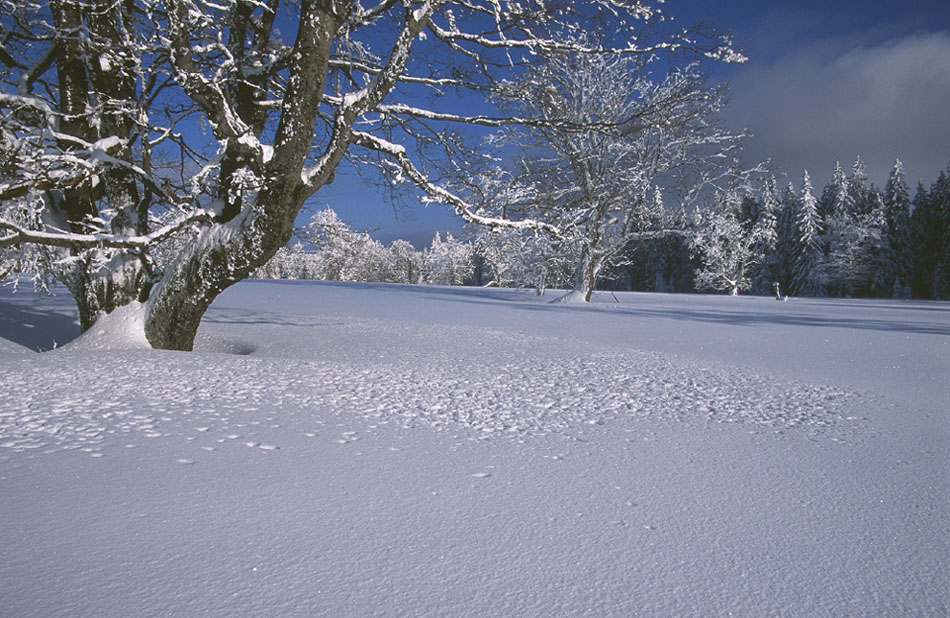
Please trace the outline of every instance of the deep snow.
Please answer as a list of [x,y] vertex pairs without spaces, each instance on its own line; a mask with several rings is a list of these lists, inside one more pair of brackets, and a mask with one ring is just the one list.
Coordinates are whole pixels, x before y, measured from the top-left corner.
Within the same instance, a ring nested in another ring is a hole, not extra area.
[[76,341],[75,312],[63,291],[51,298],[0,292],[0,615],[344,616],[631,615],[656,616],[941,616],[950,608],[949,453],[950,304],[916,302],[624,294],[597,294],[593,306],[554,305],[519,291],[303,282],[243,282],[219,297],[204,320],[194,354],[145,350],[131,312]]

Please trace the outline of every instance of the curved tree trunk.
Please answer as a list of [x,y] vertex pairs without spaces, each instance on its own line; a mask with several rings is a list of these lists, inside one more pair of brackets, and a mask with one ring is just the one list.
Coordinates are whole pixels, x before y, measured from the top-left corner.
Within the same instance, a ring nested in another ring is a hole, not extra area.
[[[152,291],[147,307],[144,333],[153,348],[190,351],[202,317],[217,295],[265,264],[291,237],[294,221],[306,198],[318,187],[330,181],[333,171],[345,153],[349,138],[347,119],[340,119],[324,155],[324,164],[318,177],[305,180],[301,173],[310,154],[317,114],[324,88],[332,41],[347,9],[346,4],[312,0],[303,2],[290,75],[274,140],[273,154],[266,162],[255,160],[256,153],[247,149],[240,139],[230,139],[221,166],[221,186],[217,198],[224,205],[220,218],[198,236],[172,265]],[[247,200],[235,178],[242,167],[250,169],[259,183],[256,196]],[[178,59],[186,69],[189,62],[187,32],[177,31]]]
[[153,348],[190,351],[202,317],[217,295],[232,285],[247,277],[257,268],[265,264],[291,237],[294,219],[303,201],[294,195],[293,186],[262,198],[269,206],[265,217],[253,212],[246,212],[227,223],[212,226],[191,243],[180,258],[174,262],[153,290],[147,306],[144,334]]

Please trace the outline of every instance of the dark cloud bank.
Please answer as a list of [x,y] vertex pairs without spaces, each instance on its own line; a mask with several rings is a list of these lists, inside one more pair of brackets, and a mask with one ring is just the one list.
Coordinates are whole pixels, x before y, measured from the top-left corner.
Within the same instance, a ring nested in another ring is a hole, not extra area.
[[867,46],[846,45],[832,41],[818,42],[767,64],[752,64],[737,72],[731,80],[733,101],[725,116],[730,125],[747,127],[755,134],[744,149],[748,160],[772,158],[775,165],[797,182],[806,168],[819,185],[829,180],[836,160],[848,169],[858,154],[865,161],[871,181],[883,186],[896,156],[901,159],[912,188],[920,178],[928,185],[950,161],[950,33],[914,34]]

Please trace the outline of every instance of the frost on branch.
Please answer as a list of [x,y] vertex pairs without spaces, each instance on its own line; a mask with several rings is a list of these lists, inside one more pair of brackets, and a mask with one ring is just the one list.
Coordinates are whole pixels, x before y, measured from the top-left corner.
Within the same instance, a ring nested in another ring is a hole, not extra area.
[[[495,91],[500,101],[537,122],[522,129],[512,128],[495,139],[517,152],[512,165],[487,174],[483,184],[501,187],[487,200],[489,213],[509,218],[531,218],[553,229],[565,252],[575,254],[573,290],[566,299],[588,301],[602,271],[617,260],[632,242],[679,231],[651,228],[647,221],[664,219],[651,214],[652,208],[662,210],[661,191],[676,195],[681,207],[692,205],[701,198],[733,185],[746,175],[735,159],[742,137],[718,127],[715,118],[724,103],[724,88],[706,86],[698,64],[674,65],[664,77],[653,56],[581,53],[556,50],[545,52],[538,61],[517,78],[500,84]],[[578,48],[596,47],[587,36],[580,38]]]
[[696,272],[696,286],[700,289],[709,289],[725,291],[734,296],[751,287],[750,277],[753,266],[763,258],[762,243],[767,241],[769,232],[764,219],[750,227],[742,225],[739,220],[739,198],[737,194],[729,193],[720,196],[715,207],[702,213],[690,241],[691,251],[699,258],[701,266]]

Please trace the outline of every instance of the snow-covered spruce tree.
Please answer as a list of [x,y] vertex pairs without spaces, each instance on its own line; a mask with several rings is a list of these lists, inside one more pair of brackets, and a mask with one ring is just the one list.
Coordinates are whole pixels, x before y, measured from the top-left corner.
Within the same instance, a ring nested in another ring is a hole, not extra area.
[[854,211],[853,198],[847,178],[839,162],[836,162],[831,181],[823,190],[818,207],[821,218],[827,222],[835,218],[843,218]]
[[852,215],[868,214],[872,206],[869,200],[869,193],[871,189],[869,185],[865,162],[858,155],[851,167],[851,171],[847,179],[848,201],[848,205]]
[[734,194],[725,194],[718,199],[714,208],[700,213],[697,227],[691,236],[690,247],[702,265],[696,270],[696,286],[700,289],[725,290],[735,297],[742,290],[748,290],[751,286],[750,272],[753,265],[763,259],[760,247],[767,230],[757,221],[750,227],[745,227],[739,219],[739,197]]
[[[488,205],[512,218],[522,216],[540,219],[554,228],[556,234],[574,244],[579,260],[575,265],[571,292],[560,301],[589,301],[595,285],[604,267],[619,256],[632,239],[665,232],[643,231],[639,228],[657,187],[670,187],[685,206],[712,187],[726,188],[737,173],[733,156],[739,148],[742,136],[723,129],[716,123],[716,114],[726,103],[724,86],[707,87],[697,63],[671,63],[660,67],[659,56],[630,56],[577,53],[569,50],[549,49],[520,77],[497,89],[498,97],[523,115],[537,120],[536,126],[508,131],[500,141],[521,151],[511,171],[516,199]],[[590,45],[590,37],[582,36],[577,45]],[[725,59],[742,60],[736,54],[719,55]]]
[[795,294],[806,296],[820,296],[823,292],[821,270],[824,257],[819,236],[822,228],[812,184],[808,172],[804,171],[795,222],[796,240],[792,278],[792,289]]
[[911,218],[912,240],[914,257],[913,293],[916,298],[950,298],[950,168],[941,173],[928,190],[919,182],[913,202],[914,207]]
[[776,243],[774,255],[774,271],[775,281],[780,284],[780,290],[785,293],[791,293],[794,276],[794,267],[798,244],[796,218],[798,212],[800,208],[798,196],[792,184],[788,183],[780,196],[778,214],[776,224]]
[[857,294],[879,297],[892,297],[893,293],[893,256],[890,250],[887,234],[887,213],[883,195],[877,189],[873,188],[868,194],[869,204],[869,213],[860,218],[863,225],[866,229],[866,237],[861,244],[864,252],[864,261],[867,265],[869,276],[857,289]]
[[[825,257],[832,254],[839,254],[850,250],[846,245],[850,240],[850,228],[853,220],[857,215],[854,200],[850,185],[840,162],[836,162],[831,181],[824,189],[818,203],[818,210],[822,225],[820,236],[823,253]],[[843,284],[832,276],[825,278],[825,293],[832,296],[839,296],[843,294]],[[859,161],[855,162],[856,167]]]
[[888,263],[891,259],[890,251],[886,247],[882,249],[883,253],[877,250],[885,234],[882,203],[880,193],[868,184],[864,162],[858,157],[853,164],[850,176],[846,179],[840,165],[836,165],[831,183],[825,187],[819,205],[819,211],[822,215],[823,229],[821,236],[824,256],[821,272],[826,294],[834,296],[868,295],[891,296],[893,292],[893,280]]
[[834,238],[820,267],[821,279],[827,284],[825,289],[838,296],[890,295],[891,290],[885,281],[888,255],[884,245],[883,229],[885,224],[883,201],[878,191],[870,190],[866,197],[867,213],[850,215],[845,218],[845,224],[837,226]]
[[885,225],[886,248],[888,253],[886,284],[890,289],[892,298],[909,298],[911,294],[911,284],[913,272],[913,248],[911,244],[911,201],[901,161],[896,159],[884,191]]
[[942,171],[927,193],[927,205],[922,221],[929,221],[933,229],[922,233],[921,257],[930,297],[943,300],[950,299],[950,167],[946,171]]
[[780,210],[780,203],[776,180],[773,175],[765,181],[757,200],[758,206],[757,219],[745,222],[744,227],[748,230],[758,228],[760,235],[756,244],[755,250],[758,256],[751,269],[750,277],[752,281],[751,290],[753,294],[768,295],[773,293],[773,286],[778,280],[778,218]]
[[[3,39],[0,81],[0,127],[5,148],[0,201],[19,200],[34,212],[26,218],[0,218],[0,250],[31,244],[58,248],[67,254],[55,271],[76,298],[83,330],[118,306],[141,302],[146,337],[153,347],[189,350],[205,309],[221,291],[251,274],[290,240],[295,218],[307,200],[329,182],[343,157],[376,164],[423,189],[432,200],[449,204],[469,220],[500,226],[546,227],[533,220],[506,221],[480,213],[461,197],[430,181],[427,154],[458,160],[466,153],[451,126],[497,127],[522,121],[510,114],[468,116],[459,112],[458,101],[482,97],[498,81],[515,76],[542,51],[575,49],[597,55],[642,56],[697,47],[714,58],[730,58],[728,45],[681,34],[651,39],[657,14],[649,4],[619,0],[590,0],[568,3],[525,0],[281,1],[131,0],[123,2],[48,0],[0,0]],[[188,239],[173,261],[162,268],[153,260],[152,249],[178,232]],[[609,46],[572,42],[571,33],[596,30],[604,13],[611,13]]]

